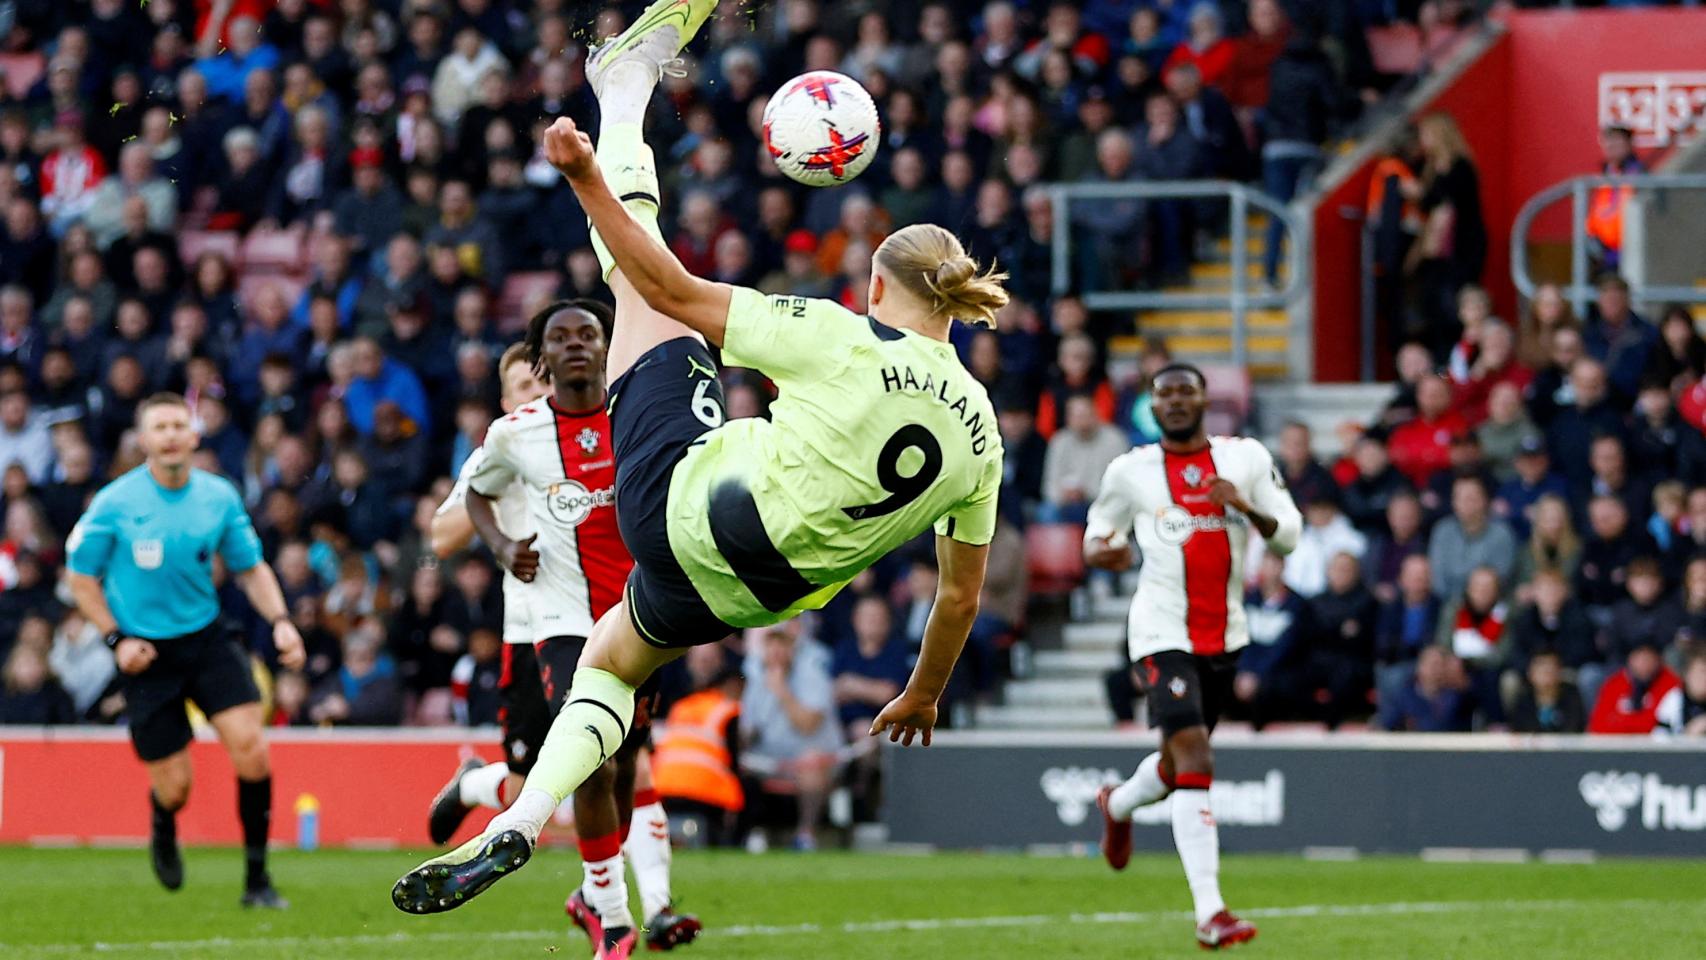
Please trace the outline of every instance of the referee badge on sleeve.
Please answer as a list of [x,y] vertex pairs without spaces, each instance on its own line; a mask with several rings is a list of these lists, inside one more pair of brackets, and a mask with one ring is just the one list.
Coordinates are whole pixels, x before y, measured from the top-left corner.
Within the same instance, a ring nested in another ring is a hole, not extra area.
[[164,555],[163,542],[157,539],[133,541],[132,546],[133,561],[139,569],[148,570],[158,569],[162,565]]

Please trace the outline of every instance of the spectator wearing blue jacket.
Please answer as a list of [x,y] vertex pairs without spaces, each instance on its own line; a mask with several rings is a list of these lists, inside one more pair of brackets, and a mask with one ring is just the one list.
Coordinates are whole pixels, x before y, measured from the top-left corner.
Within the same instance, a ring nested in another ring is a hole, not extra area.
[[1631,309],[1629,283],[1616,273],[1607,273],[1597,281],[1596,311],[1583,330],[1583,343],[1588,354],[1604,364],[1619,408],[1625,410],[1638,394],[1649,357],[1659,338],[1657,329]]
[[1250,642],[1243,650],[1234,681],[1234,695],[1257,729],[1295,709],[1300,696],[1297,654],[1310,617],[1308,604],[1288,588],[1283,579],[1284,559],[1271,553],[1263,555],[1258,572],[1257,585],[1246,593],[1245,606]]
[[[240,16],[231,20],[227,30],[230,46],[214,55],[202,57],[195,62],[195,68],[204,77],[209,95],[235,103],[242,103],[247,77],[257,70],[275,70],[282,60],[277,49],[262,39],[260,22],[249,16]],[[210,32],[216,38],[218,32]]]
[[426,434],[430,429],[428,398],[420,380],[411,369],[385,356],[378,343],[370,336],[355,339],[353,353],[354,377],[348,388],[344,400],[351,424],[364,438],[374,431],[375,408],[383,401],[394,402],[405,417],[413,422],[419,433]]
[[1378,718],[1380,727],[1395,731],[1434,732],[1466,732],[1470,730],[1474,704],[1461,663],[1447,648],[1435,645],[1424,648],[1418,661],[1415,678],[1394,701],[1382,703]]
[[1405,560],[1400,569],[1397,596],[1381,605],[1376,624],[1374,649],[1377,693],[1381,705],[1399,698],[1412,683],[1419,653],[1434,641],[1441,610],[1441,601],[1431,590],[1432,570],[1427,556],[1413,555]]
[[260,399],[260,367],[269,356],[280,355],[288,358],[293,365],[301,365],[306,331],[289,324],[288,306],[282,291],[277,285],[267,285],[260,289],[249,305],[251,318],[231,360],[228,377],[244,407],[252,405]]

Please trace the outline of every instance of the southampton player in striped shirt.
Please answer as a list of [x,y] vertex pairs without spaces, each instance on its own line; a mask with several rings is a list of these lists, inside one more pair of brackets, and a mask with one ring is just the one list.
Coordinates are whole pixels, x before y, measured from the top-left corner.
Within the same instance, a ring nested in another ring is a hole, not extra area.
[[[716,641],[739,628],[777,623],[827,602],[856,575],[895,548],[934,527],[941,577],[917,664],[907,688],[877,716],[871,729],[899,742],[929,741],[939,699],[976,614],[1001,477],[1001,444],[989,399],[947,342],[952,319],[988,324],[1007,299],[998,276],[981,272],[950,232],[920,224],[892,234],[873,255],[869,317],[856,316],[832,301],[773,296],[692,277],[659,239],[657,174],[640,132],[644,111],[661,73],[715,7],[715,0],[658,0],[628,30],[597,50],[588,62],[588,81],[599,97],[603,125],[598,149],[566,118],[545,133],[546,156],[571,182],[595,229],[595,243],[619,306],[609,355],[611,420],[616,444],[618,519],[636,561],[622,603],[599,621],[544,750],[514,806],[495,817],[483,835],[403,876],[392,891],[398,909],[421,914],[453,909],[527,861],[540,829],[562,797],[593,772],[627,735],[638,686],[689,646]],[[780,388],[771,419],[725,420],[709,341],[730,364],[756,368]]]
[[1102,790],[1097,802],[1104,815],[1103,853],[1116,871],[1127,866],[1132,846],[1130,817],[1135,808],[1171,797],[1174,837],[1194,900],[1198,942],[1211,950],[1253,939],[1257,928],[1228,912],[1218,888],[1219,844],[1209,802],[1213,765],[1209,739],[1223,706],[1230,701],[1237,652],[1250,641],[1243,606],[1243,560],[1252,531],[1265,539],[1270,550],[1284,555],[1296,546],[1302,520],[1267,449],[1251,438],[1209,437],[1202,426],[1207,397],[1204,376],[1195,367],[1175,363],[1154,376],[1153,410],[1164,435],[1160,443],[1129,451],[1110,464],[1088,518],[1084,551],[1090,565],[1118,571],[1132,565],[1131,533],[1143,560],[1129,626],[1130,655],[1147,694],[1151,725],[1162,730],[1161,750],[1145,757],[1130,780]]

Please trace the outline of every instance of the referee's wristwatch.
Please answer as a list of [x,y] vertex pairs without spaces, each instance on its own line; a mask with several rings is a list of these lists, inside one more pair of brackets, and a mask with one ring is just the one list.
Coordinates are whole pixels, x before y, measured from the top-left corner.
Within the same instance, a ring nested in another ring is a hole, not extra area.
[[114,650],[127,636],[120,631],[115,629],[107,634],[104,638],[104,642],[109,649]]

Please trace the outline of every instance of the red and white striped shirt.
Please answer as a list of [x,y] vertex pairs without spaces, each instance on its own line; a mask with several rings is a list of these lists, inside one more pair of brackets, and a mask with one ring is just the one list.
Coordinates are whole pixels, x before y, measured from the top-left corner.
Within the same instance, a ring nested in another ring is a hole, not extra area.
[[1106,538],[1117,545],[1134,531],[1142,565],[1130,615],[1129,647],[1133,661],[1167,649],[1207,655],[1238,651],[1250,640],[1243,605],[1243,563],[1252,527],[1243,515],[1212,504],[1207,489],[1216,477],[1230,480],[1247,503],[1279,523],[1268,547],[1283,555],[1295,547],[1303,522],[1267,449],[1250,438],[1212,437],[1205,449],[1189,454],[1169,454],[1158,444],[1137,448],[1116,459],[1106,471],[1099,494],[1090,509],[1085,539]]
[[485,458],[469,478],[470,488],[494,499],[510,491],[510,483],[519,482],[538,539],[532,546],[540,555],[540,567],[527,601],[535,638],[588,635],[594,622],[619,601],[633,562],[620,537],[615,511],[615,467],[609,420],[603,406],[589,411],[563,411],[549,397],[536,400],[493,422],[484,442]]

